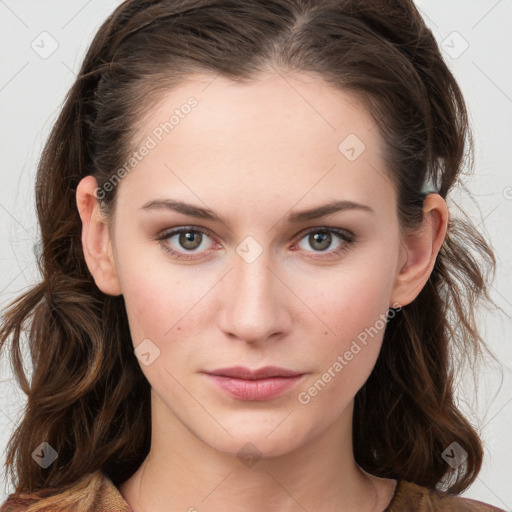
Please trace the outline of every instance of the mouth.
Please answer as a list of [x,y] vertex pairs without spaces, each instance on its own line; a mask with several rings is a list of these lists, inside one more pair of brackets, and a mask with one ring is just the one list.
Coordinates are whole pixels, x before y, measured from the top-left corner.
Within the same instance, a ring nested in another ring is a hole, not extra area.
[[216,388],[229,396],[240,400],[255,401],[263,401],[272,399],[277,397],[290,389],[303,379],[305,374],[290,370],[273,366],[270,366],[254,370],[243,367],[237,367],[223,368],[204,372],[209,380]]
[[205,371],[206,374],[242,379],[251,380],[279,377],[294,377],[304,374],[302,373],[275,366],[268,366],[253,370],[240,366],[223,368],[209,371]]

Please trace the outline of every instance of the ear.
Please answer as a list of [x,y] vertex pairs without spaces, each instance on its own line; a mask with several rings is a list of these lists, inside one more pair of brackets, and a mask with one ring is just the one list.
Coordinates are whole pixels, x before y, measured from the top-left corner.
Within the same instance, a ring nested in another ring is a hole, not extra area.
[[429,194],[425,199],[423,205],[423,221],[421,227],[405,234],[403,242],[404,246],[403,256],[400,262],[394,285],[390,304],[398,304],[404,306],[412,302],[419,294],[425,285],[432,272],[437,256],[446,236],[449,214],[447,204],[439,194]]
[[98,199],[95,194],[97,187],[96,179],[92,176],[87,176],[79,182],[76,192],[76,203],[82,223],[82,233],[81,240],[86,263],[99,289],[109,295],[118,295],[122,293],[114,262],[111,240],[106,217],[100,212]]

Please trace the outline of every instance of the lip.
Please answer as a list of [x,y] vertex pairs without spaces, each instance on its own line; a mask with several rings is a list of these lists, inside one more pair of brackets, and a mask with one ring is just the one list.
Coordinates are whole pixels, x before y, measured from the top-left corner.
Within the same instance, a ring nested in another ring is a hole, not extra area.
[[294,377],[300,375],[302,373],[275,366],[268,366],[253,370],[240,366],[221,368],[204,372],[211,375],[223,376],[249,380],[270,378],[273,377]]
[[269,400],[278,396],[289,390],[303,378],[304,374],[290,370],[273,366],[269,366],[254,370],[239,366],[237,367],[223,368],[204,372],[212,384],[229,396],[242,400],[253,401],[262,401]]

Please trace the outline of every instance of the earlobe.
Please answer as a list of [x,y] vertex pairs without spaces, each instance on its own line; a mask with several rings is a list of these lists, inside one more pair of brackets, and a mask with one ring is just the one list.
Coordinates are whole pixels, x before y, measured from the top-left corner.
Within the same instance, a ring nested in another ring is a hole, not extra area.
[[419,294],[428,280],[434,267],[437,256],[445,238],[447,230],[449,214],[446,202],[439,194],[429,194],[425,199],[423,205],[423,222],[421,228],[406,234],[404,238],[404,257],[399,264],[390,303],[398,303],[403,306],[412,302]]
[[76,194],[76,201],[78,210],[82,223],[82,233],[81,238],[83,251],[86,263],[99,289],[109,295],[118,295],[122,293],[116,270],[107,220],[100,210],[98,200],[94,194],[98,184],[93,176],[87,176],[78,183]]

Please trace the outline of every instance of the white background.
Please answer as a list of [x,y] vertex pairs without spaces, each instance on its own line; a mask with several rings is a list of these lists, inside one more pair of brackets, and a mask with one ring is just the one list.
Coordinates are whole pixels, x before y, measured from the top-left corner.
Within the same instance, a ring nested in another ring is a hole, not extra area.
[[[512,510],[512,345],[509,334],[512,326],[512,171],[512,66],[510,60],[512,41],[512,0],[417,0],[417,4],[445,52],[446,60],[460,83],[469,108],[475,139],[475,173],[467,185],[479,205],[472,204],[464,192],[456,196],[491,240],[498,257],[498,272],[492,289],[493,297],[504,312],[481,311],[482,327],[486,340],[501,362],[502,368],[482,367],[478,394],[468,385],[457,390],[460,405],[481,432],[484,441],[485,453],[483,468],[473,486],[462,495]],[[33,248],[38,230],[34,204],[34,181],[38,157],[67,90],[71,85],[92,36],[106,17],[121,2],[114,0],[0,0],[0,137],[1,149],[0,172],[0,307],[5,307],[7,303],[38,280]],[[12,379],[6,357],[0,360],[0,458],[4,463],[6,443],[23,410],[24,396]],[[0,469],[0,504],[13,490]],[[52,39],[59,45],[49,57],[43,58],[31,46],[39,45],[39,53],[52,50]]]

